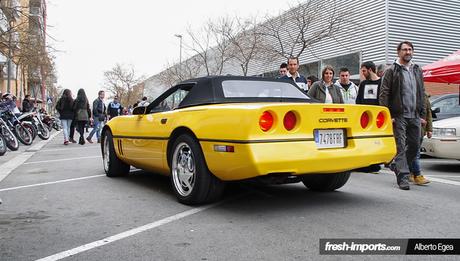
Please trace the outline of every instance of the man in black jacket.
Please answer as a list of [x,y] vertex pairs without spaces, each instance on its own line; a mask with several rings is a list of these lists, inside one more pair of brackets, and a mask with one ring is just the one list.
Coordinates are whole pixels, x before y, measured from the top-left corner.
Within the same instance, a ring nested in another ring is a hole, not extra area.
[[87,138],[88,143],[93,143],[91,139],[96,132],[97,142],[100,143],[100,133],[102,128],[102,124],[104,123],[106,115],[106,107],[104,103],[105,92],[101,90],[101,91],[98,92],[98,98],[96,98],[93,102],[92,108],[93,130],[92,130]]
[[22,104],[22,112],[30,112],[33,108],[34,107],[32,102],[30,100],[30,96],[28,93],[24,98]]
[[393,162],[390,166],[396,175],[399,188],[403,190],[409,190],[409,167],[415,159],[420,148],[421,118],[425,118],[424,87],[422,69],[411,61],[414,52],[414,48],[412,42],[404,41],[399,44],[397,48],[398,58],[391,67],[386,70],[383,79],[379,99],[379,104],[389,108],[393,123],[394,131],[397,147],[397,154]]

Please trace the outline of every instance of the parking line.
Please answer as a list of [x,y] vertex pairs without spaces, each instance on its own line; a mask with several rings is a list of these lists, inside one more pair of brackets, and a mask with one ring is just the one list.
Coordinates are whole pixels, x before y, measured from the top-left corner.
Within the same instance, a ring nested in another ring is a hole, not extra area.
[[76,247],[72,249],[60,252],[53,255],[36,260],[37,261],[53,261],[58,260],[81,253],[98,247],[103,246],[128,237],[150,230],[169,223],[173,222],[214,207],[234,199],[246,195],[244,194],[230,199],[219,202],[205,206],[194,208],[162,219],[127,231],[111,236],[83,245]]
[[21,165],[31,157],[44,146],[50,141],[56,137],[57,135],[61,133],[61,131],[58,131],[50,136],[48,140],[43,140],[41,141],[24,152],[18,155],[9,161],[1,165],[0,166],[0,182],[4,179],[15,169]]
[[[426,175],[426,177],[429,177],[429,180],[432,181],[440,183],[447,184],[451,185],[460,186],[460,182],[459,181],[455,181],[441,178],[438,178],[438,176]],[[379,173],[385,174],[389,174],[394,175],[394,172],[393,172],[389,170],[384,169],[379,171],[381,172]]]
[[25,185],[16,187],[12,187],[8,188],[0,189],[0,192],[8,191],[26,188],[41,186],[47,185],[54,184],[69,182],[73,181],[82,180],[100,177],[104,176],[106,176],[102,174],[100,175],[96,175],[84,177],[69,179],[60,180],[56,181],[41,183],[33,184],[29,185]]
[[87,149],[96,148],[100,149],[100,146],[82,146],[76,147],[70,146],[66,148],[56,149],[48,149],[40,150],[40,152],[50,152],[65,151],[76,150]]
[[99,155],[97,156],[80,157],[72,158],[68,158],[52,160],[38,161],[24,163],[23,165],[35,164],[44,163],[57,162],[64,161],[75,160],[86,159],[97,158],[101,158],[101,155]]
[[446,184],[460,186],[460,182],[459,181],[455,181],[446,179],[437,178],[434,176],[426,176],[429,177],[429,180],[432,181]]

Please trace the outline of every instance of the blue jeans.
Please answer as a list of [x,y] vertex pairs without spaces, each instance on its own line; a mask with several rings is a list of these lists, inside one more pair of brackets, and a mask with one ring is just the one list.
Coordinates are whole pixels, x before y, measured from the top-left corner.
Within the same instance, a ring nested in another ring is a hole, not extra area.
[[[410,172],[414,174],[416,176],[420,175],[421,173],[420,156],[420,148],[417,152],[416,157],[412,163],[410,167]],[[422,138],[421,143],[423,140]]]
[[69,141],[70,128],[72,121],[72,119],[60,119],[63,130],[64,137],[64,141]]
[[93,128],[88,137],[88,138],[90,141],[95,133],[98,140],[100,139],[101,131],[103,123],[103,121],[101,121],[96,117],[94,120],[93,124],[94,124]]

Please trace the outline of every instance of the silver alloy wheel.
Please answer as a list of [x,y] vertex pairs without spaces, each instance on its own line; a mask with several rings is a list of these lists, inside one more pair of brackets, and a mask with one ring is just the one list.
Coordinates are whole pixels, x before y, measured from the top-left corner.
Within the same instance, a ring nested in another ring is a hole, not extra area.
[[103,163],[105,172],[108,172],[109,170],[109,166],[110,160],[109,155],[110,157],[110,149],[109,142],[107,137],[108,136],[104,137],[103,150]]
[[195,182],[195,174],[196,172],[194,155],[190,147],[187,143],[183,142],[177,145],[173,154],[172,163],[172,175],[174,185],[178,193],[182,196],[188,196],[193,190]]

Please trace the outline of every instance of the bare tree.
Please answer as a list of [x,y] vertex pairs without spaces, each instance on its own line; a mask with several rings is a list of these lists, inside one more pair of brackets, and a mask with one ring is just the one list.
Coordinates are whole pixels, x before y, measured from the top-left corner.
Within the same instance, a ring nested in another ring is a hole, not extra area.
[[202,27],[195,32],[190,26],[187,30],[187,34],[190,41],[189,43],[185,42],[185,47],[192,53],[194,65],[199,64],[204,70],[206,75],[221,75],[225,65],[229,60],[233,58],[231,47],[231,43],[228,39],[227,35],[232,31],[234,26],[232,17],[224,17],[214,21],[210,20]]
[[[104,72],[105,88],[106,90],[119,97],[120,102],[123,104],[130,104],[132,101],[134,96],[133,89],[142,79],[135,76],[134,68],[132,66],[126,67],[120,64],[116,64],[111,70]],[[135,97],[136,100],[139,97]]]
[[261,24],[260,34],[264,36],[268,45],[268,51],[272,52],[279,56],[287,58],[293,56],[298,57],[313,45],[326,38],[331,37],[341,29],[341,25],[346,21],[346,17],[351,14],[345,15],[344,11],[339,10],[335,0],[310,0],[304,3],[299,3],[295,6],[291,6],[290,10],[276,17],[267,17],[264,23]]
[[186,79],[194,78],[198,77],[201,69],[201,64],[200,62],[202,58],[195,56],[188,59],[181,64],[175,64],[167,63],[165,67],[166,69],[162,71],[162,73],[157,76],[158,79],[161,84],[168,87],[171,87],[180,82]]
[[211,21],[208,22],[208,26],[212,33],[213,41],[215,45],[212,49],[212,56],[214,61],[215,69],[215,74],[220,75],[222,74],[225,65],[228,61],[234,57],[231,49],[232,43],[227,36],[233,32],[234,26],[234,20],[227,16],[213,22]]
[[[208,76],[212,74],[213,70],[211,66],[211,58],[210,53],[211,41],[212,29],[208,23],[199,30],[195,32],[190,26],[187,30],[187,34],[190,39],[190,43],[185,42],[184,44],[186,48],[192,52],[194,56],[196,56]],[[182,80],[182,77],[179,78]]]
[[267,53],[265,47],[264,49],[263,36],[258,32],[259,26],[256,16],[245,20],[235,16],[233,20],[234,26],[229,30],[223,32],[228,42],[231,44],[230,49],[233,56],[232,58],[237,61],[240,66],[243,75],[247,76],[250,64],[253,61],[261,59],[266,61],[271,59]]

